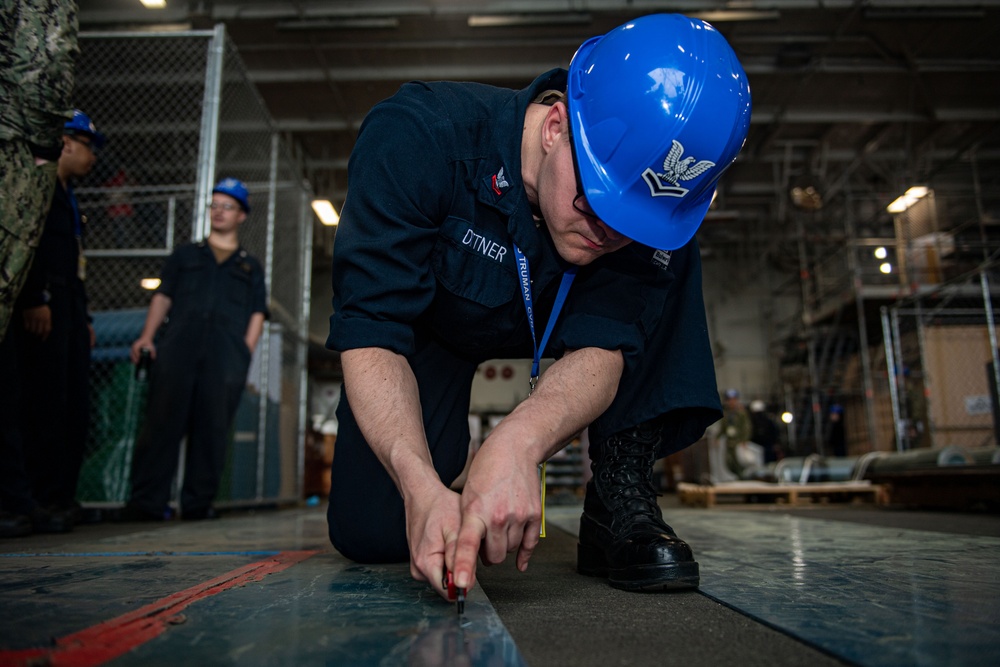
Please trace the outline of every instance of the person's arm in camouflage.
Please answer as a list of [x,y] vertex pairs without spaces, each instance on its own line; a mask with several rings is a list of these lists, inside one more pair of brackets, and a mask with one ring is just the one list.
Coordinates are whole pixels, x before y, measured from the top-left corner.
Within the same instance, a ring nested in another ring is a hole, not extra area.
[[11,40],[10,63],[4,63],[4,95],[17,99],[8,99],[3,121],[9,131],[12,125],[19,126],[23,138],[30,146],[33,154],[38,158],[54,161],[58,160],[62,144],[61,139],[64,123],[72,117],[75,61],[79,51],[77,40],[78,27],[77,4],[71,0],[19,0],[6,10],[5,24],[10,24],[14,31],[5,38]]

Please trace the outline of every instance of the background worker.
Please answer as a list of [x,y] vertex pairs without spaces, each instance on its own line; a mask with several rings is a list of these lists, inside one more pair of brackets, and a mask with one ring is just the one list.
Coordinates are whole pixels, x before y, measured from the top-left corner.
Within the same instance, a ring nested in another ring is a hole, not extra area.
[[76,2],[69,0],[5,0],[0,11],[0,164],[4,165],[0,173],[0,341],[6,333],[15,303],[32,260],[55,184],[56,167],[62,148],[62,126],[72,117],[75,58],[78,54]]
[[844,409],[841,404],[835,403],[830,406],[828,420],[829,418],[826,455],[837,457],[847,457],[847,452],[846,433],[844,419]]
[[90,353],[95,341],[85,286],[85,260],[83,252],[86,218],[80,213],[72,182],[89,174],[106,139],[86,113],[76,110],[72,119],[65,124],[63,150],[59,159],[57,183],[39,246],[18,302],[26,335],[21,335],[22,401],[21,417],[27,450],[26,457],[36,499],[49,510],[81,513],[76,498],[77,484],[87,442],[89,427],[89,387]]
[[41,237],[14,311],[14,319],[0,345],[0,496],[0,536],[17,536],[38,532],[67,532],[81,516],[75,496],[88,433],[89,415],[89,359],[94,340],[89,321],[82,269],[83,222],[72,189],[72,179],[87,175],[96,161],[95,152],[106,140],[86,114],[76,110],[69,122],[64,123],[63,148],[57,164],[58,180]]
[[751,440],[763,449],[764,463],[770,463],[780,460],[784,455],[781,445],[780,436],[780,429],[776,421],[767,410],[767,406],[763,400],[757,399],[750,402],[749,411],[752,427]]
[[[473,584],[477,555],[489,565],[516,551],[516,566],[524,571],[540,536],[539,465],[589,424],[594,475],[581,522],[579,570],[631,591],[696,587],[699,569],[688,546],[663,522],[650,481],[654,459],[693,443],[720,414],[705,323],[697,245],[691,240],[712,199],[716,183],[742,146],[749,123],[750,99],[745,75],[729,45],[709,24],[676,15],[645,16],[581,46],[568,71],[550,70],[522,91],[454,83],[411,83],[371,111],[362,126],[350,164],[351,188],[343,209],[333,261],[334,306],[328,347],[341,351],[344,379],[328,516],[331,542],[343,555],[362,562],[409,561],[413,577],[430,582],[442,595],[441,570],[451,569],[460,588]],[[473,460],[461,496],[447,488],[463,468],[468,448],[469,393],[477,364],[489,358],[544,357],[557,358],[528,397],[492,431]]]
[[142,333],[131,347],[131,360],[137,364],[144,349],[154,361],[151,372],[146,417],[135,446],[131,497],[122,517],[131,520],[163,520],[167,515],[172,481],[177,464],[181,439],[187,435],[186,459],[180,502],[183,519],[196,520],[215,517],[212,505],[221,481],[231,426],[245,386],[251,355],[261,335],[267,312],[264,272],[260,263],[239,244],[238,231],[250,212],[248,192],[243,182],[227,177],[214,186],[210,208],[211,231],[206,240],[178,247],[167,260],[161,272],[161,283],[152,299]]
[[723,407],[723,417],[721,433],[725,438],[726,466],[731,473],[740,478],[747,464],[741,450],[752,438],[752,423],[749,413],[742,402],[740,392],[736,389],[730,388],[725,391]]

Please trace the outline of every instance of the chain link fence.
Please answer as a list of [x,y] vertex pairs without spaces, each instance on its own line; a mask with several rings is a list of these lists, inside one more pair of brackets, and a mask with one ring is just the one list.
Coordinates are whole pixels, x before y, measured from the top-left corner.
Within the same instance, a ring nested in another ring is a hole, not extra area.
[[75,188],[85,224],[86,283],[97,341],[92,356],[91,379],[92,414],[87,453],[79,483],[79,500],[86,504],[122,504],[129,496],[132,448],[143,418],[145,387],[136,377],[128,356],[131,343],[138,337],[162,262],[178,244],[203,239],[210,229],[207,208],[214,182],[227,175],[244,181],[250,192],[251,212],[241,229],[241,244],[264,264],[271,315],[254,355],[243,400],[237,413],[217,505],[226,506],[298,499],[303,463],[305,377],[312,222],[311,194],[299,160],[278,134],[232,42],[220,26],[213,30],[166,33],[82,33],[77,71],[76,102],[109,138],[92,173]]

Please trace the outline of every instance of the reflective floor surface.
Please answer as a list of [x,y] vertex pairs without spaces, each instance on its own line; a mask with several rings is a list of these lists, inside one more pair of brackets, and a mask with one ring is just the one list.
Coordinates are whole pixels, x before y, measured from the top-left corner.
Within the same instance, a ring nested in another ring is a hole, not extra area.
[[[285,510],[191,524],[84,527],[67,536],[40,536],[0,541],[0,664],[145,665],[523,665],[526,661],[480,586],[472,591],[462,619],[425,584],[411,580],[407,565],[359,566],[339,556],[328,545],[324,512],[317,510]],[[1000,538],[895,528],[769,512],[717,509],[671,509],[666,517],[681,536],[692,544],[702,568],[701,593],[738,612],[733,617],[754,619],[842,661],[869,667],[900,665],[1000,665]],[[574,573],[573,539],[564,536],[554,566],[576,590],[559,590],[551,613],[569,618],[610,590]],[[577,533],[580,507],[548,507],[550,531]],[[630,606],[623,606],[610,633],[589,640],[621,641],[628,634]],[[670,612],[700,608],[689,595],[656,598]],[[766,664],[775,658],[764,646],[743,649],[747,664]],[[702,665],[711,665],[720,650],[707,640],[696,649]],[[621,664],[640,664],[639,653],[622,643]],[[721,637],[733,636],[731,626],[717,626]],[[517,584],[523,591],[540,582],[529,579]]]
[[[927,665],[1000,665],[1000,538],[897,529],[835,521],[738,510],[673,509],[665,516],[675,531],[693,547],[701,569],[701,592],[729,606],[845,660],[868,667]],[[550,508],[547,520],[577,535],[580,508]]]
[[[472,590],[462,617],[426,585],[411,579],[407,565],[361,566],[349,562],[327,546],[324,514],[294,511],[264,516],[163,527],[85,542],[78,539],[35,552],[14,551],[17,541],[0,542],[0,593],[1,597],[0,664],[41,664],[46,658],[63,664],[168,665],[186,664],[295,665],[423,665],[518,666],[524,664],[511,638],[480,589]],[[264,544],[298,551],[261,551]]]

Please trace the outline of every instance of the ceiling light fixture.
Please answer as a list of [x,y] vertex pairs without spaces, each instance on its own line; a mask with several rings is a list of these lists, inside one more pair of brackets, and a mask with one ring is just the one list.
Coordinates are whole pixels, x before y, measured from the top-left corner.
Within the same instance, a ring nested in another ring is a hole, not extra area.
[[904,212],[919,200],[928,194],[929,190],[926,186],[913,186],[887,206],[886,210],[890,213],[897,214]]
[[140,0],[141,4],[148,9],[162,9],[166,7],[166,0]]
[[473,28],[506,27],[537,26],[572,25],[589,24],[592,20],[591,15],[586,13],[540,13],[536,14],[511,14],[489,15],[469,15],[467,22],[468,27]]
[[152,291],[157,289],[161,282],[159,278],[143,278],[140,282],[141,288]]
[[339,215],[330,201],[323,199],[317,199],[310,202],[315,213],[323,225],[330,226],[336,226],[339,222]]
[[692,13],[691,16],[705,21],[709,23],[734,22],[740,22],[766,20],[778,20],[781,16],[779,11],[771,10],[722,10],[718,11],[709,11],[698,13]]
[[317,20],[309,19],[280,21],[275,24],[276,29],[292,31],[311,30],[395,29],[399,27],[400,23],[399,19],[394,17],[363,17],[359,18],[327,19]]

